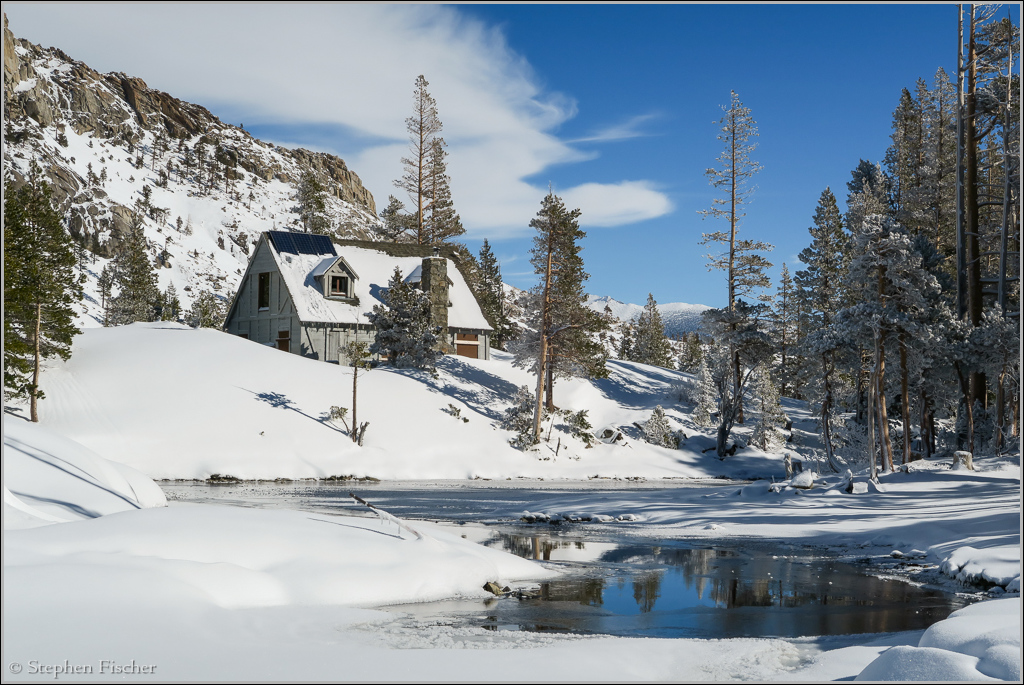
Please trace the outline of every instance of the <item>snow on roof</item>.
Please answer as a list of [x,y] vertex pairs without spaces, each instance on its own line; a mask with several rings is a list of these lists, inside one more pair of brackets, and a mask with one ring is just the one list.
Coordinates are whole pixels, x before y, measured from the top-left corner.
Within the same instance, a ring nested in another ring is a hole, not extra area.
[[[421,269],[422,257],[394,257],[381,251],[352,246],[331,245],[336,252],[354,272],[360,274],[353,282],[354,294],[358,299],[358,304],[324,298],[321,284],[315,278],[337,261],[338,257],[326,257],[322,254],[298,254],[278,251],[271,241],[270,246],[301,321],[349,324],[369,324],[366,316],[376,304],[382,304],[381,294],[386,288],[396,266],[406,275]],[[448,327],[491,330],[471,290],[453,261],[448,258],[449,300],[452,304],[448,309]]]
[[330,268],[340,261],[348,270],[352,274],[354,278],[358,279],[358,275],[343,257],[338,256],[326,257],[312,270],[311,275],[316,278],[323,276]]

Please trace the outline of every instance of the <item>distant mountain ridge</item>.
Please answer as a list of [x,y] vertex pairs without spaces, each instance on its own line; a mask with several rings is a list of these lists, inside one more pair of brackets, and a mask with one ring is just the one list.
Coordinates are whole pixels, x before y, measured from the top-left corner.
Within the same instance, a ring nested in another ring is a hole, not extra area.
[[[706,305],[682,303],[658,303],[658,309],[665,327],[665,334],[671,337],[702,330],[702,312],[712,308]],[[597,296],[589,295],[586,303],[588,307],[598,312],[603,312],[607,306],[614,317],[625,323],[635,320],[644,309],[644,305],[620,302],[609,296]]]

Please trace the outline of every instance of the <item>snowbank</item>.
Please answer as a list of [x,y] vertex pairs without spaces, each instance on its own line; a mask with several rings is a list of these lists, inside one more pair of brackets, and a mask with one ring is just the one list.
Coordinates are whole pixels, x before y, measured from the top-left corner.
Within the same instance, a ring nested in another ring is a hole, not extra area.
[[948,618],[933,625],[925,631],[917,646],[897,646],[887,650],[861,672],[857,680],[880,681],[971,681],[997,679],[1020,682],[1021,678],[1021,601],[1018,597],[988,601],[972,605],[951,614]]
[[18,528],[95,518],[109,513],[167,506],[163,491],[149,478],[128,466],[107,460],[79,444],[38,425],[5,416],[3,461],[4,477],[4,529]]
[[[75,339],[71,360],[56,363],[43,374],[42,386],[47,396],[40,409],[45,424],[113,460],[130,465],[155,479],[205,479],[216,473],[244,479],[313,478],[341,475],[370,476],[382,479],[551,478],[697,477],[783,474],[781,455],[750,451],[724,462],[703,451],[714,440],[697,432],[678,403],[666,412],[674,428],[683,428],[691,437],[679,451],[644,443],[633,424],[646,421],[657,404],[665,404],[670,388],[688,379],[683,373],[626,362],[610,362],[610,379],[558,381],[555,388],[556,402],[565,409],[587,409],[592,426],[617,425],[633,437],[614,445],[598,444],[589,450],[560,426],[545,426],[552,438],[536,451],[522,452],[507,444],[511,434],[497,425],[519,386],[535,383],[528,373],[511,365],[509,355],[496,351],[492,360],[443,357],[437,375],[382,367],[359,375],[358,417],[370,423],[363,448],[353,445],[342,427],[326,420],[331,405],[351,406],[353,370],[288,354],[211,329],[194,330],[177,324],[159,323],[87,330]],[[448,413],[453,404],[468,423]]]

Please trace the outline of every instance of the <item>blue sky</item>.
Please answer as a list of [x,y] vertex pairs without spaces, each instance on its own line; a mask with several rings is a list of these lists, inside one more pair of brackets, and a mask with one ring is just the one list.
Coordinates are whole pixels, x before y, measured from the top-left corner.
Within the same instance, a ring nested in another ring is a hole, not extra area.
[[[465,241],[475,251],[486,236],[501,261],[506,281],[524,288],[536,282],[528,263],[531,234],[528,225],[550,183],[569,205],[581,208],[590,293],[642,304],[650,291],[659,302],[725,304],[725,276],[706,270],[701,235],[727,225],[697,215],[715,196],[703,173],[721,153],[716,122],[734,89],[759,125],[759,147],[751,156],[763,165],[740,236],[772,243],[773,280],[784,260],[794,269],[821,190],[830,185],[842,202],[850,172],[862,158],[880,162],[889,143],[891,116],[903,87],[912,89],[918,77],[930,82],[939,67],[955,71],[957,5],[469,5],[447,6],[359,5],[212,5],[51,5],[4,3],[14,34],[57,48],[101,71],[122,71],[142,78],[151,86],[205,106],[226,121],[243,124],[258,138],[337,153],[360,175],[381,208],[395,190],[389,181],[400,176],[415,77],[422,72],[430,82],[449,145],[453,197],[469,231]],[[1019,26],[1019,5],[1008,7]]]

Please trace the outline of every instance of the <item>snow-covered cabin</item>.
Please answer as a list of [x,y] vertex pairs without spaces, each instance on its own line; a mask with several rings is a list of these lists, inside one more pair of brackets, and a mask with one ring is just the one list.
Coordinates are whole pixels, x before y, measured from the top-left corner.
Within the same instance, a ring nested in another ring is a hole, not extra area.
[[263,232],[227,314],[224,331],[298,355],[336,363],[348,363],[341,349],[351,341],[373,342],[375,331],[365,316],[378,304],[396,267],[431,297],[431,316],[434,324],[443,327],[448,350],[462,356],[488,360],[491,328],[451,251],[443,247],[438,253],[426,246],[358,241],[332,241],[328,236],[276,231]]

